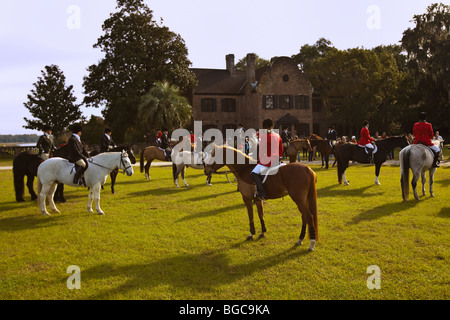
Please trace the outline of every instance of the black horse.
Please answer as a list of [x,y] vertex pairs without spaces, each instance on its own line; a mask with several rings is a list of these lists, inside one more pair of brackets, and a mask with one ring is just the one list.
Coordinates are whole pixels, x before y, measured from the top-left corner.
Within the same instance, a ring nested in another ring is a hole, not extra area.
[[[136,159],[133,151],[131,147],[129,146],[120,146],[112,149],[107,152],[117,152],[126,151],[130,160],[132,164],[136,164]],[[114,189],[116,178],[119,172],[118,169],[112,171],[110,175],[111,181],[111,190],[112,194],[115,194],[115,189]],[[96,155],[100,153],[101,152],[96,151],[92,151],[90,154],[91,157]],[[103,190],[103,185],[102,188]]]
[[[349,161],[352,160],[361,163],[370,163],[365,148],[353,143],[346,143],[339,146],[336,153],[337,163],[338,182],[341,184],[343,179],[345,186],[349,184],[345,176],[345,172],[349,165]],[[409,145],[409,142],[405,134],[401,136],[395,136],[380,140],[376,140],[375,144],[377,149],[373,156],[373,161],[375,165],[375,184],[380,185],[378,178],[379,176],[381,166],[387,159],[387,157],[392,150],[398,147],[403,148]]]
[[[28,190],[31,196],[31,200],[36,200],[37,196],[33,188],[34,179],[37,175],[37,171],[39,166],[43,161],[39,155],[30,151],[24,151],[15,157],[13,161],[13,168],[14,184],[16,199],[17,202],[24,202],[24,178],[27,177],[27,184]],[[63,194],[64,188],[64,184],[58,184],[54,197],[55,202],[66,202]],[[67,145],[53,152],[53,156],[56,157],[68,158],[68,154]]]

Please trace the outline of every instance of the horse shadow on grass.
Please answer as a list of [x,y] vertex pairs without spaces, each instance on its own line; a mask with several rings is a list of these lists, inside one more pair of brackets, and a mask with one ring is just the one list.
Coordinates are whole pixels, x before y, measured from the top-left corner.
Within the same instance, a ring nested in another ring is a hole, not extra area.
[[366,211],[362,212],[353,218],[347,225],[354,225],[362,222],[376,220],[393,214],[402,211],[408,210],[416,206],[419,202],[415,200],[414,201],[400,202],[385,204],[376,207]]
[[200,212],[195,214],[189,215],[186,216],[176,221],[177,222],[181,222],[200,218],[204,218],[214,216],[222,213],[231,211],[237,209],[242,209],[244,210],[246,208],[243,202],[232,206],[219,208],[205,212]]
[[356,189],[352,189],[351,187],[346,186],[344,187],[340,185],[333,185],[317,189],[317,193],[318,197],[342,197],[340,196],[347,197],[359,197],[364,194],[365,197],[376,196],[380,194],[374,193],[364,193],[372,188],[376,188],[378,186],[370,184],[370,185],[361,187]]
[[282,252],[253,261],[236,265],[231,263],[227,253],[228,250],[246,245],[241,242],[226,248],[201,253],[180,255],[146,263],[126,265],[115,265],[111,263],[101,264],[83,271],[83,280],[88,286],[89,281],[104,280],[109,278],[127,277],[127,281],[119,286],[99,292],[88,298],[95,300],[110,298],[115,295],[125,296],[133,291],[155,288],[159,286],[168,286],[195,292],[214,292],[215,288],[238,281],[251,275],[260,272],[291,260],[298,259],[308,254],[307,247],[302,250],[297,247],[292,247]]
[[50,218],[45,217],[41,214],[36,213],[36,215],[18,216],[11,217],[0,219],[0,232],[16,232],[26,230],[34,230],[40,228],[46,228],[61,224],[59,221],[64,218],[59,216],[54,215]]

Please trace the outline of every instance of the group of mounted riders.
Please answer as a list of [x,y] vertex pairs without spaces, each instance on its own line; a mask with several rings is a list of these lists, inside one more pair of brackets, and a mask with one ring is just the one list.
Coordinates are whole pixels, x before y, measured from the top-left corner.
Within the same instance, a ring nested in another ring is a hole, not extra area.
[[[262,178],[265,173],[272,165],[273,161],[278,161],[286,154],[285,151],[292,140],[289,134],[287,127],[284,127],[280,135],[273,131],[274,124],[269,118],[263,121],[263,129],[268,130],[259,137],[260,145],[265,145],[264,152],[259,151],[258,163],[251,173],[251,176],[256,186],[257,192],[256,198],[264,199],[265,193]],[[75,164],[74,184],[83,184],[83,174],[89,166],[88,162],[89,154],[81,141],[82,129],[82,125],[76,124],[72,126],[72,134],[68,140],[66,153],[68,161]],[[434,136],[432,125],[427,122],[427,114],[422,112],[419,117],[419,121],[415,123],[413,128],[414,144],[424,144],[434,153],[434,160],[433,167],[439,167],[439,156],[440,152],[439,148],[432,143]],[[42,160],[47,160],[56,149],[51,136],[53,130],[49,127],[44,127],[44,133],[39,139],[37,143],[39,154]],[[373,162],[374,143],[375,139],[370,134],[368,121],[364,121],[360,133],[360,140],[356,143],[360,146],[365,148],[369,162]],[[168,130],[165,128],[158,132],[157,139],[157,143],[160,149],[164,151],[167,161],[171,161],[172,150]],[[111,138],[112,131],[110,128],[106,128],[100,142],[100,153],[106,152],[117,146]],[[330,126],[328,130],[326,138],[331,148],[335,150],[338,139],[337,133],[334,127]],[[198,138],[191,134],[191,143],[196,143]]]
[[[75,173],[73,181],[74,184],[83,185],[83,174],[87,169],[89,164],[87,160],[90,156],[81,140],[82,131],[82,125],[76,124],[72,126],[71,134],[65,147],[66,148],[65,157],[69,162],[75,164]],[[42,160],[46,160],[50,158],[51,154],[57,149],[52,138],[52,128],[47,125],[44,129],[44,134],[39,139],[37,143],[38,152]],[[111,138],[112,131],[110,128],[106,128],[100,140],[100,153],[107,152],[117,146]]]

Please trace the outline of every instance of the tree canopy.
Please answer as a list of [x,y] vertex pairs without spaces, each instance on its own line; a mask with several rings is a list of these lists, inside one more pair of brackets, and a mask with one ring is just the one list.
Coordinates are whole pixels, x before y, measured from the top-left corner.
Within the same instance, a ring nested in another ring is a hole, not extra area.
[[191,64],[187,57],[188,51],[184,41],[180,35],[174,33],[160,23],[154,22],[152,12],[143,0],[118,0],[116,10],[103,24],[104,35],[100,37],[94,47],[104,52],[105,56],[98,64],[92,65],[88,68],[89,75],[84,78],[84,87],[86,96],[84,100],[87,106],[97,107],[104,106],[103,113],[106,122],[111,124],[119,142],[124,141],[127,130],[135,130],[140,99],[147,92],[159,81],[167,81],[179,87],[182,94],[190,93],[196,82],[195,75],[188,69]]
[[45,126],[50,126],[53,131],[53,135],[57,137],[61,134],[73,123],[83,119],[79,104],[76,104],[76,98],[73,94],[73,85],[66,86],[65,81],[65,76],[58,66],[54,65],[46,66],[41,72],[42,76],[38,77],[38,81],[33,84],[34,88],[28,96],[28,101],[23,104],[29,111],[34,119],[23,118],[28,123],[23,128],[38,130],[42,131]]
[[428,119],[433,123],[435,127],[439,127],[448,131],[450,127],[448,120],[450,116],[450,6],[442,4],[433,4],[427,8],[427,12],[423,14],[414,16],[413,21],[415,25],[414,29],[409,28],[403,33],[402,46],[407,51],[407,60],[406,67],[409,75],[413,81],[417,92],[420,96],[420,103],[416,109],[428,112]]

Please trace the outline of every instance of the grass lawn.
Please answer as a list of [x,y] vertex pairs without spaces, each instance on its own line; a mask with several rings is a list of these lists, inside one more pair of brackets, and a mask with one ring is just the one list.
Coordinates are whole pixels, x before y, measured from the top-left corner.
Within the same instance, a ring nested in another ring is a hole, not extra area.
[[[312,165],[318,176],[319,232],[320,236],[315,252],[308,252],[309,241],[298,247],[294,246],[300,232],[301,216],[290,198],[268,201],[265,205],[267,231],[266,238],[248,242],[244,240],[249,233],[248,218],[240,194],[221,176],[213,176],[213,187],[205,186],[205,177],[200,170],[187,169],[187,180],[191,187],[176,189],[173,185],[170,168],[151,168],[152,181],[147,181],[137,169],[132,177],[118,175],[115,195],[110,194],[109,179],[102,193],[101,204],[106,216],[87,213],[88,191],[84,188],[66,188],[67,203],[57,205],[62,213],[44,217],[26,193],[26,203],[15,203],[11,170],[0,172],[0,233],[0,299],[190,299],[197,300],[220,299],[293,299],[449,299],[450,219],[450,167],[439,167],[435,176],[435,199],[424,196],[419,203],[410,196],[409,202],[403,203],[401,198],[399,166],[385,166],[381,168],[380,186],[374,185],[374,166],[356,165],[346,170],[350,186],[337,185],[336,168],[326,170]],[[66,285],[68,277],[67,268],[72,265],[80,266],[81,274],[81,290],[69,290]],[[366,282],[372,274],[366,270],[373,264],[381,269],[381,289],[369,290]],[[257,234],[261,229],[256,217]]]

